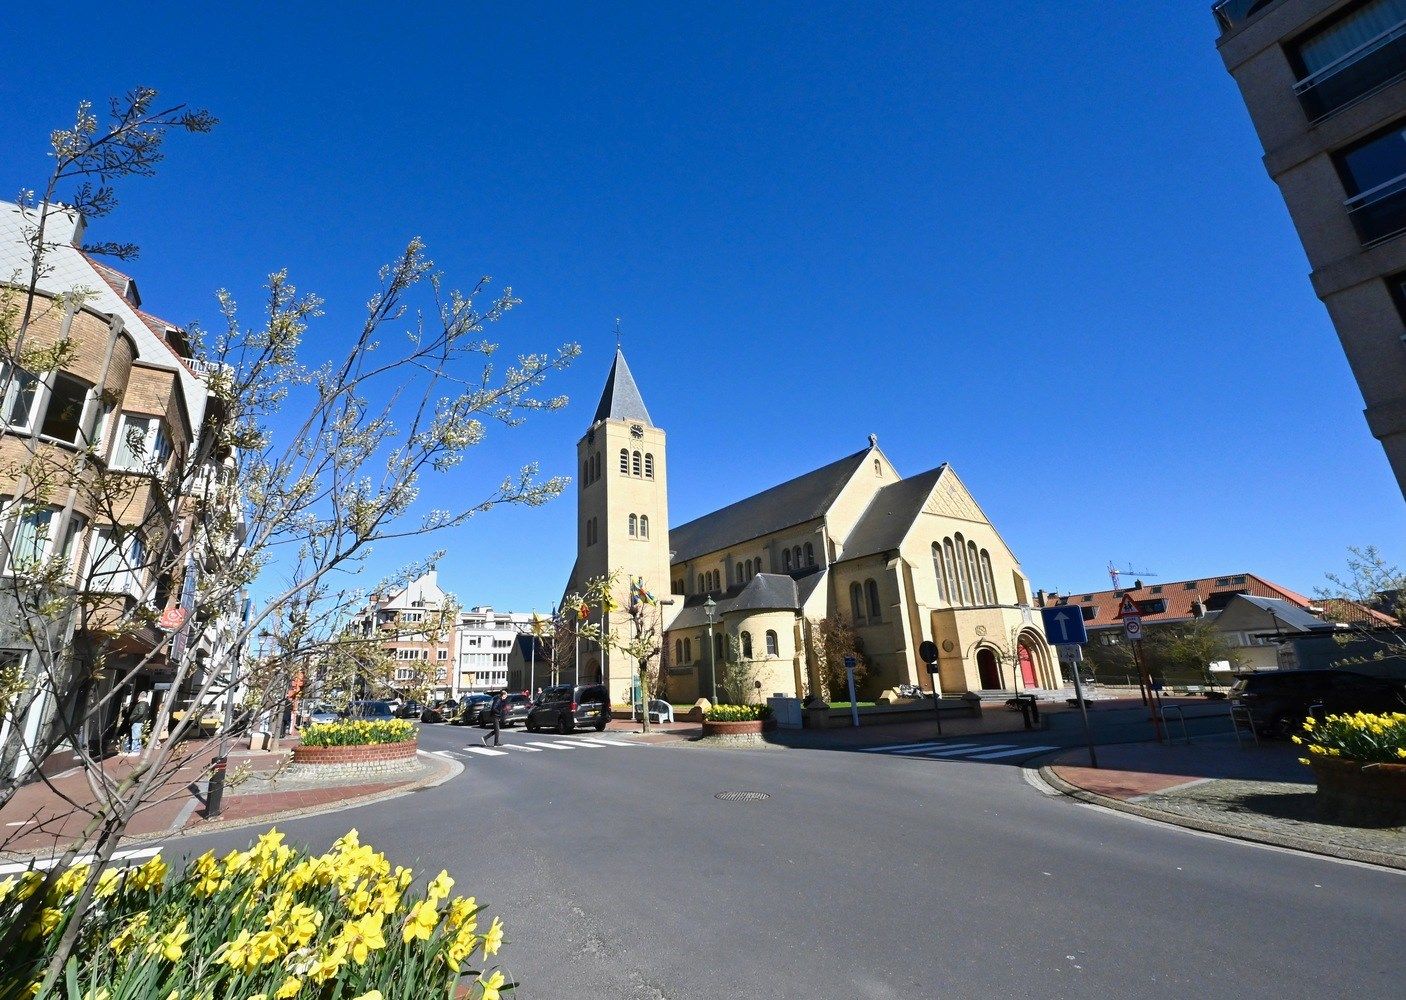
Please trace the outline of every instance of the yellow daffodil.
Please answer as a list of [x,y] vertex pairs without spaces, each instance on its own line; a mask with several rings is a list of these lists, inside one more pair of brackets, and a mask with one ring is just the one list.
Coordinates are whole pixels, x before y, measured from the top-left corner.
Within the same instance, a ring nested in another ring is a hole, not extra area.
[[352,999],[355,1000],[383,1000],[383,996],[380,990],[373,989]]
[[46,907],[41,909],[37,918],[26,929],[23,935],[24,940],[32,940],[51,933],[59,926],[63,919],[65,911],[54,907]]
[[448,905],[445,915],[445,925],[452,930],[457,930],[468,921],[473,919],[470,929],[476,926],[476,920],[474,916],[477,908],[475,897],[455,897]]
[[501,971],[495,971],[486,979],[480,977],[480,984],[482,988],[482,1000],[501,1000],[501,987],[507,982]]
[[446,898],[456,882],[444,869],[439,874],[427,885],[427,897],[437,901]]
[[90,867],[84,863],[69,868],[56,879],[51,888],[51,892],[60,899],[77,893],[86,881],[90,873]]
[[115,893],[122,883],[122,874],[120,870],[112,868],[108,868],[101,873],[95,892],[96,898],[103,899],[111,897]]
[[403,941],[408,943],[414,940],[429,940],[439,920],[439,914],[433,900],[427,899],[414,904],[405,922],[402,934]]
[[347,949],[339,944],[319,957],[309,969],[307,975],[311,979],[318,983],[324,983],[336,976],[339,972],[347,957]]
[[116,954],[121,955],[126,952],[139,937],[145,928],[149,916],[147,911],[141,911],[133,916],[124,926],[122,930],[109,942],[109,946]]
[[291,977],[282,983],[274,995],[275,1000],[288,1000],[296,995],[301,991],[303,984],[301,979],[295,977]]
[[483,950],[485,957],[495,955],[501,946],[503,938],[503,928],[499,919],[495,917],[484,937],[483,944]]
[[386,943],[383,933],[383,919],[381,914],[373,913],[345,924],[338,939],[340,944],[345,947],[351,958],[358,964],[365,964],[371,952],[385,947]]
[[159,955],[168,961],[173,962],[179,961],[183,954],[183,946],[193,937],[187,930],[187,918],[182,918],[171,930],[162,935],[155,937],[147,946],[147,953],[154,956]]

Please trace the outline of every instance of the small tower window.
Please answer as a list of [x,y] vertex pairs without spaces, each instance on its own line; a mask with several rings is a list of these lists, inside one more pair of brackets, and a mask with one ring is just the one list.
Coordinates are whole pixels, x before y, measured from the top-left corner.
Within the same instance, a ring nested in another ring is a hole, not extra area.
[[620,470],[621,474],[628,474],[629,470],[629,450],[624,448],[620,449]]
[[652,453],[646,453],[644,457],[644,467],[645,477],[649,479],[654,479],[654,458]]
[[793,549],[794,562],[797,569],[801,568],[802,562],[802,551],[799,545]]
[[815,563],[814,544],[807,542],[804,547],[805,561],[807,567],[814,567]]
[[649,519],[647,515],[641,515],[639,522],[639,537],[646,539],[649,537]]
[[779,649],[778,636],[776,632],[772,630],[768,630],[765,634],[766,654],[769,656],[779,656]]
[[640,452],[636,451],[632,453],[632,474],[638,478],[642,473],[642,458]]
[[637,537],[638,531],[638,517],[633,513],[629,515],[628,522],[628,533],[630,537]]

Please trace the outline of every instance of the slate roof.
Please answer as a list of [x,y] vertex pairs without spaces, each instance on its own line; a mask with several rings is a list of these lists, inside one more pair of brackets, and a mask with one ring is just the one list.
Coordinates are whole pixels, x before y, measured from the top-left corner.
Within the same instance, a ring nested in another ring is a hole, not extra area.
[[617,347],[613,363],[592,423],[607,420],[637,421],[652,424],[639,390],[621,350]]
[[827,511],[854,473],[871,453],[867,448],[815,470],[679,526],[670,528],[669,539],[675,564],[820,517]]
[[1327,631],[1334,631],[1336,626],[1283,599],[1241,594],[1231,600],[1241,600],[1271,614],[1286,627],[1306,632]]
[[934,469],[887,485],[877,492],[844,543],[842,554],[843,561],[896,549],[913,524],[936,483],[947,469],[946,463]]
[[[823,577],[823,570],[815,568],[798,578],[781,574],[759,574],[742,586],[730,588],[724,595],[713,594],[718,621],[724,614],[742,611],[799,610]],[[668,626],[670,630],[703,627],[706,623],[706,613],[704,607],[709,595],[688,596],[683,607]]]

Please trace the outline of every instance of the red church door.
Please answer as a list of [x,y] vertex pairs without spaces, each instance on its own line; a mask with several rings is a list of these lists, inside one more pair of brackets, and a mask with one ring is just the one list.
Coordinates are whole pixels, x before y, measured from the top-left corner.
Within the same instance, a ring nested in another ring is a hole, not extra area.
[[1020,644],[1018,648],[1018,655],[1023,687],[1028,689],[1040,687],[1036,667],[1032,650],[1026,645]]

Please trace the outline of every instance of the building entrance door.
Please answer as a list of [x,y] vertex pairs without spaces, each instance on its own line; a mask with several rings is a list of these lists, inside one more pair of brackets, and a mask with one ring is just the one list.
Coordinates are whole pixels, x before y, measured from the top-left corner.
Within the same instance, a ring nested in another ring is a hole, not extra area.
[[1033,652],[1026,644],[1019,644],[1018,649],[1018,654],[1022,683],[1025,688],[1036,688],[1040,687]]
[[977,661],[980,685],[983,689],[992,690],[998,690],[1002,687],[999,666],[994,652],[988,648],[982,648],[977,651]]

